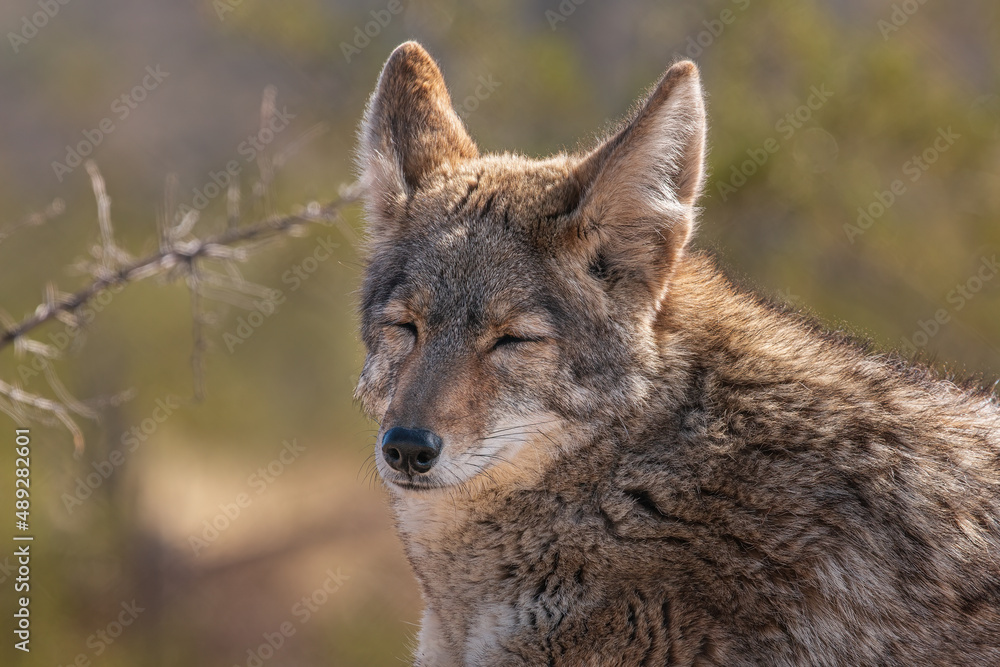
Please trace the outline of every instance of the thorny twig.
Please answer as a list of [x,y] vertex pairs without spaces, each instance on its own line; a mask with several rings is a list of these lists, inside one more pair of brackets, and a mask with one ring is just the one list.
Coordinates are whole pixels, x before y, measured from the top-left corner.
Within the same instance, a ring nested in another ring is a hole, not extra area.
[[[97,165],[89,161],[86,166],[97,203],[101,244],[92,251],[98,263],[89,267],[94,279],[89,285],[72,294],[61,293],[52,285],[47,286],[45,299],[30,316],[16,323],[0,312],[0,350],[13,343],[17,354],[29,353],[41,358],[46,378],[58,401],[27,392],[16,386],[0,382],[0,409],[17,419],[26,417],[26,408],[54,416],[72,433],[77,454],[84,448],[82,431],[73,419],[73,414],[96,419],[96,412],[69,395],[45,359],[57,357],[60,352],[53,347],[26,337],[30,332],[54,318],[79,328],[78,311],[103,291],[155,276],[185,277],[191,296],[194,341],[192,361],[195,377],[195,398],[203,396],[203,357],[206,347],[203,332],[205,317],[201,310],[201,299],[207,295],[217,297],[229,291],[235,303],[242,294],[259,295],[262,288],[244,282],[233,262],[247,259],[249,245],[295,231],[304,225],[319,222],[328,224],[339,221],[339,212],[361,196],[361,187],[357,183],[342,187],[339,199],[322,206],[314,201],[298,213],[282,216],[269,216],[255,224],[240,226],[239,221],[239,188],[230,188],[227,198],[227,225],[225,231],[203,240],[190,235],[198,218],[196,211],[187,212],[174,226],[176,179],[168,178],[163,216],[158,222],[159,251],[136,260],[116,245],[110,214],[110,200]],[[263,174],[254,194],[265,199],[274,171],[272,162],[261,163]],[[18,225],[37,224],[62,211],[62,203],[57,201],[45,211]],[[221,260],[226,264],[227,275],[204,270],[199,261],[208,259]],[[266,94],[263,114],[269,113]]]
[[72,314],[105,289],[160,275],[180,265],[186,265],[200,258],[245,260],[246,256],[238,245],[277,236],[293,228],[309,223],[334,221],[340,210],[356,201],[360,195],[358,183],[344,187],[341,198],[322,206],[314,202],[298,213],[270,218],[256,224],[230,229],[208,238],[173,242],[158,252],[143,258],[131,261],[95,280],[86,287],[53,303],[40,304],[33,315],[5,330],[0,336],[0,350],[12,343],[40,325],[64,313]]

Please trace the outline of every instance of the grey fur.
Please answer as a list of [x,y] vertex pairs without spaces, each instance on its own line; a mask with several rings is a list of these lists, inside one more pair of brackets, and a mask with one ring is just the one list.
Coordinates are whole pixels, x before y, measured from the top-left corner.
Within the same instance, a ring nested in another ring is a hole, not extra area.
[[697,69],[690,63],[675,64],[622,128],[591,152],[536,161],[510,154],[481,156],[454,113],[438,68],[419,44],[406,43],[390,56],[365,117],[359,161],[369,189],[370,250],[361,303],[362,333],[368,353],[356,394],[384,432],[394,426],[428,428],[445,440],[441,462],[421,479],[406,479],[378,460],[403,542],[427,604],[415,663],[426,667],[712,665],[1000,665],[1000,409],[995,396],[978,387],[962,387],[891,355],[879,355],[734,287],[707,256],[687,249],[702,172],[705,120]]

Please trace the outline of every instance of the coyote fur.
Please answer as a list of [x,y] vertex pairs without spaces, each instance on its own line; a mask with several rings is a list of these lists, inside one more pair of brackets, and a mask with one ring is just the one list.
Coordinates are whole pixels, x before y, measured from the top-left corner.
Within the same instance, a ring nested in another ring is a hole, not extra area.
[[361,125],[359,161],[366,194],[369,247],[360,303],[361,334],[368,352],[355,395],[380,426],[375,459],[425,605],[414,662],[425,667],[712,665],[1000,665],[1000,405],[991,392],[954,383],[892,354],[873,354],[863,345],[732,285],[706,254],[689,248],[704,171],[706,120],[699,74],[693,62],[674,63],[621,127],[589,151],[537,160],[510,153],[480,154],[454,110],[438,66],[419,44],[398,46],[385,65]]

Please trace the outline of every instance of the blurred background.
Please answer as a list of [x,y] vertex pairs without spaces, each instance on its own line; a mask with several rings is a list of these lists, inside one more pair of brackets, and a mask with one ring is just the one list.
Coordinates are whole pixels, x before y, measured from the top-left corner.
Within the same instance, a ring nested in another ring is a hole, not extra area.
[[[949,3],[914,0],[513,1],[185,0],[5,0],[0,15],[0,310],[19,321],[41,304],[48,282],[69,293],[89,282],[77,267],[100,238],[96,203],[80,153],[95,161],[106,179],[117,241],[135,257],[156,251],[157,219],[185,205],[202,212],[193,234],[205,237],[226,228],[225,170],[240,183],[244,223],[337,197],[341,185],[351,182],[356,127],[385,57],[403,39],[418,39],[440,62],[456,104],[481,148],[541,156],[590,142],[678,57],[691,57],[702,67],[711,121],[710,172],[697,244],[714,251],[738,282],[812,313],[829,325],[935,363],[943,371],[992,383],[1000,373],[1000,5],[990,0]],[[405,665],[421,610],[419,597],[389,519],[385,497],[367,462],[376,432],[350,398],[363,357],[353,308],[361,270],[356,240],[363,226],[355,205],[338,225],[320,226],[257,249],[238,269],[249,284],[268,289],[240,299],[227,289],[204,301],[204,399],[196,401],[190,293],[183,282],[143,281],[95,302],[82,331],[52,321],[29,336],[64,353],[46,375],[32,353],[0,348],[0,380],[41,396],[58,398],[54,377],[100,419],[79,418],[87,449],[74,457],[73,436],[63,426],[0,413],[0,507],[5,508],[0,553],[1,664],[37,665]],[[32,653],[13,651],[14,429],[31,426]],[[263,97],[271,85],[276,116],[271,132],[258,135]],[[260,164],[281,166],[256,194]],[[34,226],[58,198],[65,212]],[[165,204],[168,176],[175,181],[172,207]],[[217,262],[211,270],[232,277],[234,268]]]

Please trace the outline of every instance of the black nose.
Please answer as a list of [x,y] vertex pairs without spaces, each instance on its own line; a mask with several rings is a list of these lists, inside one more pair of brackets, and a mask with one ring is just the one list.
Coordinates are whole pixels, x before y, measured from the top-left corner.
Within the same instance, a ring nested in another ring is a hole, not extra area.
[[387,463],[395,470],[410,474],[428,472],[434,465],[442,449],[442,439],[431,431],[424,429],[415,429],[400,427],[394,427],[385,433],[382,443],[382,452]]

